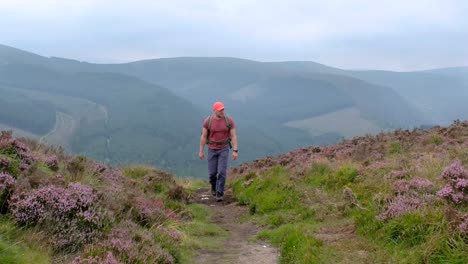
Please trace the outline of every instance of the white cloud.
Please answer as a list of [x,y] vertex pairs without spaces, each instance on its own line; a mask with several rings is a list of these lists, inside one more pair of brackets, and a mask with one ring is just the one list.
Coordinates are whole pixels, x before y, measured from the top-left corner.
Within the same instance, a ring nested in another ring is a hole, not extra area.
[[[369,39],[394,40],[397,46],[414,45],[406,41],[418,41],[407,36],[417,35],[430,42],[435,38],[447,38],[451,36],[466,36],[468,31],[468,20],[466,16],[468,5],[466,1],[418,0],[401,0],[387,1],[357,0],[353,1],[337,0],[322,1],[292,0],[239,0],[235,1],[201,0],[188,1],[176,0],[167,1],[159,0],[82,0],[78,1],[52,0],[33,1],[21,0],[2,0],[0,4],[0,31],[4,34],[0,42],[48,55],[71,57],[78,55],[82,59],[97,61],[107,60],[112,61],[139,59],[147,54],[151,57],[164,55],[173,56],[191,55],[196,56],[234,56],[264,60],[311,60],[323,58],[324,54],[330,58],[343,54],[343,46],[355,47],[354,52],[367,56],[365,49]],[[384,64],[392,50],[387,43],[372,41],[375,60]],[[351,58],[346,64],[361,67],[360,61]],[[424,56],[429,56],[433,50],[428,50]],[[411,59],[402,55],[399,60]],[[443,45],[451,45],[448,38]],[[394,65],[396,57],[387,65]],[[326,59],[319,62],[332,61]],[[352,48],[345,51],[353,52]],[[453,49],[447,46],[443,49]]]

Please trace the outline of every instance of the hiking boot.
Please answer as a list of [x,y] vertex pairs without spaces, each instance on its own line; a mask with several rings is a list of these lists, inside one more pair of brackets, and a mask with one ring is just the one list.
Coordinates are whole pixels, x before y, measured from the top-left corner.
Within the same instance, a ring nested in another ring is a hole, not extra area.
[[216,189],[215,185],[212,185],[211,188],[211,192],[212,196],[216,197]]
[[223,195],[221,193],[217,193],[216,197],[216,201],[218,202],[222,202],[224,199],[223,200]]

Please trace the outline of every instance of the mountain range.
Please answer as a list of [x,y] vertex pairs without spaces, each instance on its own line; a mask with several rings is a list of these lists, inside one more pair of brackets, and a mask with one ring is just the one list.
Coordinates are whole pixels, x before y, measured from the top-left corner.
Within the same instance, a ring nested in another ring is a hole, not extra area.
[[203,119],[211,113],[211,105],[216,101],[224,101],[227,113],[236,121],[239,141],[240,157],[233,165],[309,145],[331,144],[357,135],[370,134],[400,128],[406,129],[422,126],[445,125],[456,119],[468,119],[468,67],[450,68],[414,72],[362,71],[343,70],[312,62],[263,62],[234,58],[198,58],[192,57],[157,59],[118,64],[96,64],[61,58],[41,56],[0,44],[0,129],[15,129],[18,134],[39,139],[50,144],[61,145],[70,152],[87,155],[110,165],[124,165],[134,163],[146,163],[169,170],[181,176],[205,176],[206,164],[197,159],[198,143]]

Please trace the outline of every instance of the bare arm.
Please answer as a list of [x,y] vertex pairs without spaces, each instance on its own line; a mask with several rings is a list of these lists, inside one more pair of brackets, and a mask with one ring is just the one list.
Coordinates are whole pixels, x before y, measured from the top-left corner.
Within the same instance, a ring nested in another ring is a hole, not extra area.
[[199,154],[200,159],[203,159],[204,157],[204,145],[206,144],[208,131],[205,127],[203,127],[200,139]]
[[236,160],[238,156],[238,151],[237,153],[238,147],[238,145],[236,133],[235,129],[231,129],[230,132],[231,141],[233,146],[232,159],[235,160]]
[[236,131],[235,129],[231,129],[230,132],[230,136],[234,151],[235,150],[239,149],[238,148],[237,140]]

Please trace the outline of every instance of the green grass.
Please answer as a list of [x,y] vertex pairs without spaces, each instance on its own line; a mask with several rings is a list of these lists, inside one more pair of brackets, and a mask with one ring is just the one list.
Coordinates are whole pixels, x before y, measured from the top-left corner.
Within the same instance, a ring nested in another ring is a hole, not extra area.
[[43,163],[45,162],[40,162],[37,167],[37,171],[38,170],[42,173],[48,176],[52,176],[57,173],[55,172],[48,167],[48,166]]
[[[285,125],[305,130],[310,133],[311,136],[319,136],[326,133],[331,133],[338,132],[346,138],[351,138],[355,136],[366,134],[374,134],[383,130],[379,125],[362,117],[359,109],[352,107],[336,111],[311,118],[287,122]],[[336,122],[330,122],[330,120],[336,120]]]
[[142,189],[149,190],[157,194],[164,195],[175,185],[175,181],[173,175],[164,171],[145,165],[131,165],[123,168],[123,174],[128,177],[136,180]]
[[180,252],[181,263],[191,263],[191,260],[197,250],[203,249],[204,250],[217,249],[222,242],[227,238],[227,232],[220,227],[210,222],[211,216],[209,209],[205,206],[200,204],[192,204],[187,206],[187,210],[191,217],[192,218],[190,222],[182,223],[178,228],[185,234]]
[[436,229],[440,226],[437,224],[443,222],[443,215],[432,216],[436,219],[427,219],[431,217],[428,215],[424,215],[419,212],[414,213],[410,213],[389,221],[383,226],[382,230],[388,242],[407,247],[411,247],[419,245],[425,243],[430,236],[435,233]]
[[[308,184],[304,182],[299,182],[290,177],[290,172],[284,168],[276,167],[268,171],[261,175],[249,174],[245,177],[236,179],[232,184],[234,193],[241,204],[248,204],[251,215],[250,219],[254,222],[268,228],[258,234],[258,238],[270,241],[274,245],[279,247],[281,251],[281,263],[313,263],[322,262],[319,248],[321,247],[322,243],[314,237],[312,232],[315,230],[314,210],[306,206],[303,201],[303,196],[298,190],[298,185],[304,187]],[[324,174],[329,172],[329,168],[325,167],[319,167],[317,174]],[[248,186],[244,186],[244,182],[248,179],[250,183]]]
[[147,166],[128,166],[130,167],[125,167],[123,170],[124,175],[133,179],[136,179],[141,178],[149,173],[152,169],[151,167]]
[[388,152],[391,154],[395,154],[395,155],[403,153],[402,152],[402,147],[400,142],[392,142],[389,146]]
[[281,263],[325,263],[326,260],[320,259],[320,249],[323,243],[315,238],[314,238],[311,231],[315,229],[313,224],[300,223],[302,224],[286,224],[272,230],[265,230],[259,233],[258,238],[270,241],[274,245],[279,247],[281,251],[281,255],[280,259]]
[[49,254],[43,247],[36,243],[31,242],[30,237],[32,233],[24,231],[16,226],[13,221],[4,216],[0,216],[0,263],[5,264],[23,264],[35,263],[39,264],[44,263],[50,263]]
[[429,144],[430,143],[437,145],[441,145],[444,141],[442,137],[438,135],[432,135],[429,140]]
[[427,248],[423,257],[425,262],[430,263],[468,263],[468,244],[466,240],[466,237],[464,238],[458,235],[451,235],[445,232],[440,232],[442,233],[434,235],[428,243]]
[[301,194],[294,189],[294,182],[288,178],[288,171],[279,167],[272,169],[260,177],[250,176],[254,182],[245,188],[242,187],[242,179],[235,182],[233,186],[234,192],[237,194],[238,202],[249,205],[249,211],[252,213],[262,214],[281,209],[292,209],[297,207],[301,199]]
[[313,163],[310,168],[306,175],[305,180],[310,186],[316,188],[320,187],[325,183],[332,173],[331,169],[328,163]]
[[[444,159],[435,159],[428,156],[420,160],[423,169],[415,170],[412,163],[406,165],[405,161],[407,153],[402,151],[400,143],[396,143],[387,150],[388,167],[368,170],[355,163],[347,161],[338,163],[332,163],[320,161],[314,162],[303,177],[297,177],[283,167],[276,167],[260,175],[251,173],[232,182],[234,193],[240,203],[249,205],[251,216],[247,219],[265,228],[259,233],[258,238],[268,240],[281,250],[281,263],[361,263],[366,260],[375,263],[468,263],[467,239],[452,231],[446,222],[441,204],[436,204],[430,208],[422,208],[418,211],[383,221],[376,218],[385,208],[385,198],[392,194],[392,181],[383,180],[385,175],[402,164],[410,171],[410,177],[424,177],[434,181],[449,162]],[[345,187],[349,187],[365,209],[347,207],[343,206],[342,194]],[[341,234],[340,228],[344,225],[355,226],[355,236],[346,236],[344,241],[326,242],[327,235]],[[325,241],[320,241],[316,237],[324,237]],[[463,213],[467,210],[459,208]]]
[[450,230],[441,210],[432,210],[428,211],[422,210],[411,213],[385,221],[380,221],[375,217],[379,212],[370,205],[367,210],[353,209],[349,214],[354,220],[358,234],[365,238],[376,246],[377,251],[374,257],[375,261],[380,262],[380,261],[396,263],[468,263],[468,244],[466,239]]
[[184,187],[184,189],[188,190],[189,191],[194,191],[203,188],[209,188],[210,186],[208,180],[205,180],[193,178],[178,178],[177,181],[178,184]]
[[340,167],[337,171],[333,172],[330,167],[327,163],[313,163],[310,168],[306,175],[305,181],[312,187],[317,188],[325,188],[329,190],[335,190],[340,189],[347,184],[354,183],[358,175],[358,171],[355,164],[345,164]]
[[19,167],[20,163],[20,159],[18,158],[16,154],[2,153],[0,151],[0,158],[4,158],[8,159],[10,163],[7,170],[12,176],[16,177],[19,175],[20,171]]

